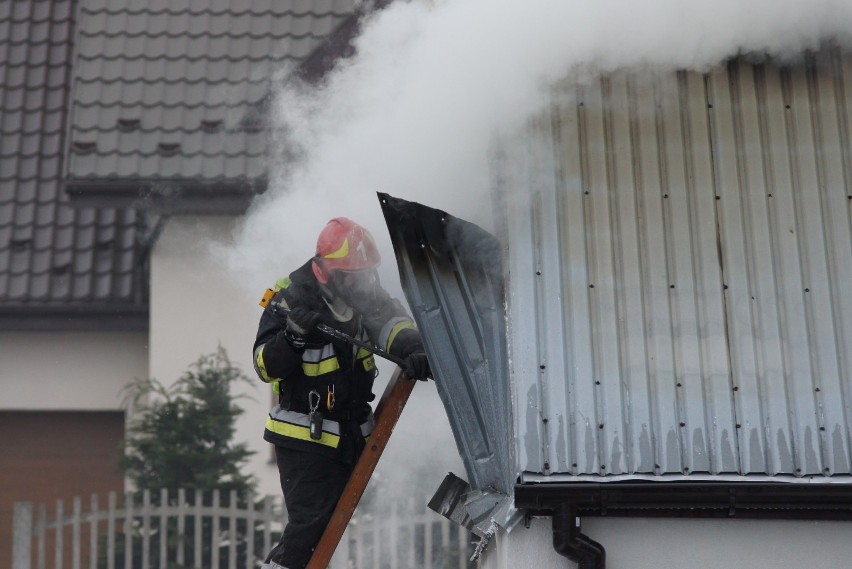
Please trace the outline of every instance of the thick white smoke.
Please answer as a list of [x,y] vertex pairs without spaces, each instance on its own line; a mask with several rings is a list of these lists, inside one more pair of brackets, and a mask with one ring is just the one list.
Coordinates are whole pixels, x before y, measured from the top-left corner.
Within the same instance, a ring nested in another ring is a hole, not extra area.
[[545,0],[444,0],[397,2],[367,20],[356,43],[356,56],[340,64],[321,88],[303,89],[291,83],[278,94],[272,117],[275,127],[299,148],[295,162],[287,158],[282,141],[272,151],[271,187],[248,214],[230,262],[254,295],[286,267],[296,266],[313,252],[314,238],[328,218],[343,214],[368,225],[382,242],[386,258],[391,257],[375,192],[381,191],[430,205],[487,225],[489,216],[487,147],[496,130],[516,127],[543,101],[542,90],[556,79],[577,72],[602,71],[643,65],[664,68],[705,69],[738,52],[762,52],[791,57],[827,38],[847,39],[852,26],[852,2],[845,0]]
[[[524,0],[441,0],[398,2],[369,18],[356,42],[356,56],[341,63],[320,88],[305,89],[290,82],[277,96],[271,121],[284,138],[274,145],[270,189],[251,208],[228,256],[229,273],[238,275],[252,297],[313,254],[316,236],[328,219],[342,214],[368,226],[378,238],[385,261],[382,277],[388,289],[400,296],[398,279],[375,191],[381,191],[439,208],[487,226],[490,214],[487,149],[496,131],[516,128],[543,102],[547,86],[566,75],[635,67],[705,69],[738,52],[764,52],[788,58],[831,38],[844,42],[852,28],[852,0]],[[428,415],[423,417],[422,429],[429,432]]]

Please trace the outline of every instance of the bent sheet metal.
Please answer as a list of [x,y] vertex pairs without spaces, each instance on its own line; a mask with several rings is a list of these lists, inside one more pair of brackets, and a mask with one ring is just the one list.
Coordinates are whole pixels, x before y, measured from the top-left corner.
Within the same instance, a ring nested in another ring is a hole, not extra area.
[[439,513],[467,527],[484,539],[494,533],[493,522],[509,530],[518,517],[512,505],[511,492],[516,475],[513,454],[511,405],[508,378],[505,324],[504,281],[500,244],[494,236],[477,226],[436,209],[379,193],[379,198],[398,262],[402,286],[414,318],[422,334],[439,395],[446,410],[456,443],[470,481],[470,487],[450,473],[431,502]]

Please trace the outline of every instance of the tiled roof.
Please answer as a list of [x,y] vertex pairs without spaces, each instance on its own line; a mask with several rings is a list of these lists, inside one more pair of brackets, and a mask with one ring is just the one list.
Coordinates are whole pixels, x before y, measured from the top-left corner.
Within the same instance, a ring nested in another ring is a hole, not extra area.
[[157,210],[223,213],[239,211],[264,184],[266,135],[258,117],[272,80],[295,68],[307,79],[319,77],[344,50],[357,24],[356,0],[0,0],[0,329],[119,328],[144,329],[147,325],[148,256]]
[[267,98],[271,80],[305,61],[327,37],[353,14],[355,0],[81,0],[75,60],[67,186],[74,200],[132,204],[142,196],[159,197],[160,189],[183,200],[172,208],[196,210],[205,204],[236,204],[265,187],[267,132],[250,111]]
[[27,327],[47,330],[65,327],[71,319],[77,328],[83,320],[112,315],[127,328],[144,324],[147,301],[140,260],[143,252],[136,238],[136,214],[131,210],[71,208],[62,189],[61,180],[73,34],[74,0],[49,1],[0,1],[0,329],[20,328],[25,319]]

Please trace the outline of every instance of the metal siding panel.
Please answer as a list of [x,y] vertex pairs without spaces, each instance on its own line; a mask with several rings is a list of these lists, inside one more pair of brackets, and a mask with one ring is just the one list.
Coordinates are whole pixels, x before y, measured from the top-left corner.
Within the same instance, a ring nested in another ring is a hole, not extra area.
[[[666,249],[666,227],[664,221],[664,204],[668,194],[665,155],[661,150],[665,139],[662,129],[662,102],[658,103],[658,87],[653,77],[634,77],[635,123],[632,134],[632,141],[638,157],[636,163],[638,171],[636,175],[638,208],[640,212],[638,241],[642,270],[643,313],[640,325],[644,326],[646,335],[642,346],[647,354],[642,364],[645,368],[645,392],[638,392],[647,408],[645,422],[639,425],[639,436],[632,441],[638,448],[640,459],[638,471],[661,474],[665,460],[665,449],[662,434],[675,429],[676,421],[670,405],[661,406],[658,402],[675,399],[675,385],[671,353],[670,294],[678,287],[670,277]],[[634,415],[631,419],[636,423],[640,420]]]
[[[737,61],[705,75],[696,73],[615,75],[579,87],[564,81],[555,92],[551,109],[510,144],[519,151],[502,168],[509,206],[510,344],[517,401],[524,409],[517,417],[520,468],[571,477],[598,478],[600,474],[784,474],[791,475],[849,474],[852,452],[850,364],[852,309],[844,294],[852,277],[852,234],[849,210],[851,58],[822,54],[810,65],[781,70],[771,62],[758,65]],[[537,323],[522,320],[537,313]]]
[[[766,363],[759,353],[761,345],[774,349],[777,354],[768,361],[777,361],[780,354],[777,327],[764,328],[763,324],[775,318],[760,315],[759,299],[772,297],[771,265],[764,264],[772,259],[768,246],[765,211],[755,215],[761,208],[765,193],[759,168],[750,168],[752,164],[760,165],[759,149],[743,140],[744,128],[753,127],[753,90],[741,87],[747,81],[734,81],[736,70],[726,70],[711,74],[708,78],[710,102],[708,106],[712,118],[718,219],[725,300],[732,353],[730,357],[732,365],[740,370],[735,376],[743,379],[744,385],[737,384],[727,390],[735,395],[739,429],[744,433],[753,432],[759,426],[760,382]],[[750,442],[744,434],[739,448],[754,454],[746,456],[741,467],[743,474],[753,468],[763,469],[763,448],[760,437]],[[761,305],[771,309],[776,305],[773,301]],[[759,195],[750,195],[755,188]],[[732,90],[731,82],[737,83]]]
[[585,181],[584,186],[588,188],[589,230],[589,248],[587,254],[589,265],[590,322],[594,363],[594,379],[598,381],[595,400],[595,422],[598,427],[598,454],[594,472],[617,472],[619,468],[608,460],[613,454],[613,441],[622,441],[624,437],[620,378],[621,346],[618,341],[614,247],[610,205],[611,201],[610,186],[613,174],[607,154],[609,138],[608,123],[610,119],[601,82],[597,82],[583,89],[581,119],[583,123],[586,150],[583,167]]
[[[536,299],[532,294],[516,294],[507,299],[513,342],[510,372],[514,378],[517,391],[516,399],[518,403],[515,415],[516,432],[525,434],[519,445],[517,456],[522,469],[543,470],[545,460],[540,425],[542,395],[539,390],[536,345],[537,324]],[[517,237],[517,243],[513,243],[513,251],[519,252],[509,258],[508,272],[513,291],[535,290],[535,263],[532,220],[532,197],[530,193],[517,190],[526,187],[526,166],[529,158],[525,155],[503,156],[507,167],[505,181],[507,199],[509,232]],[[515,164],[516,160],[524,165]],[[529,315],[536,315],[535,319]]]
[[561,273],[563,301],[566,309],[565,340],[564,353],[566,378],[569,384],[568,431],[567,440],[569,448],[566,454],[571,466],[564,471],[575,473],[597,471],[597,423],[587,403],[595,400],[596,382],[594,371],[592,340],[587,323],[590,315],[589,280],[586,236],[588,215],[586,186],[582,176],[580,143],[580,125],[578,119],[579,100],[574,85],[562,85],[559,90],[553,111],[555,125],[556,149],[555,153],[560,182],[558,199],[560,231],[559,236],[562,264]]
[[[611,128],[614,151],[612,156],[616,195],[612,214],[616,233],[615,238],[617,325],[620,345],[624,346],[620,363],[623,441],[612,440],[613,453],[609,461],[613,470],[631,473],[639,471],[638,431],[649,422],[648,408],[642,398],[647,392],[644,322],[641,279],[642,269],[639,253],[635,178],[636,148],[633,144],[633,114],[630,109],[635,101],[626,74],[620,73],[613,76],[608,86],[609,107],[611,111]],[[616,448],[624,448],[624,453],[617,452]]]
[[[553,134],[542,137],[530,137],[529,144],[530,162],[532,166],[528,171],[528,185],[532,198],[533,259],[535,272],[536,302],[535,314],[538,325],[535,337],[538,348],[536,362],[540,401],[539,429],[542,442],[543,470],[548,473],[553,467],[567,469],[567,445],[563,430],[570,407],[566,382],[567,377],[564,364],[564,305],[562,299],[561,272],[561,249],[559,237],[559,213],[553,149],[552,144]],[[540,132],[551,132],[551,125],[548,116],[536,122],[535,129]]]
[[842,59],[835,53],[818,55],[817,80],[818,100],[816,105],[820,139],[818,143],[821,176],[820,193],[827,243],[828,279],[832,309],[831,320],[835,336],[833,364],[837,373],[823,379],[827,393],[835,393],[840,397],[821,396],[819,402],[827,435],[830,439],[827,443],[827,465],[831,472],[848,472],[852,466],[852,452],[849,433],[852,414],[852,366],[849,361],[852,354],[852,303],[847,300],[846,292],[852,279],[852,232],[850,228],[849,204],[852,197],[846,185],[847,164],[844,160],[849,158],[848,117],[843,106],[846,100],[842,82]]
[[[772,215],[770,226],[776,246],[774,257],[777,261],[775,277],[775,285],[779,295],[778,303],[779,315],[778,327],[782,344],[782,353],[779,359],[768,359],[775,354],[765,353],[769,366],[781,366],[767,377],[767,388],[773,390],[762,401],[771,431],[766,434],[768,448],[775,450],[779,463],[776,472],[803,473],[803,437],[795,429],[796,424],[803,418],[795,400],[795,375],[810,372],[806,316],[804,310],[802,264],[798,237],[801,233],[797,213],[796,195],[799,189],[795,179],[795,166],[791,150],[795,142],[795,135],[791,129],[781,70],[771,65],[761,66],[766,98],[764,102],[769,126],[769,146],[766,158],[769,162],[769,170],[772,174],[767,187],[773,197],[771,203]],[[777,393],[783,386],[783,393]]]
[[830,362],[823,351],[834,343],[831,327],[822,325],[831,321],[831,309],[828,303],[828,282],[825,258],[825,245],[821,212],[814,137],[814,126],[811,120],[813,105],[809,92],[809,75],[805,66],[797,66],[788,72],[790,96],[789,120],[793,135],[791,152],[794,158],[794,194],[797,216],[797,239],[801,250],[804,310],[808,356],[790,377],[791,384],[789,392],[796,410],[797,423],[792,427],[797,434],[798,452],[803,474],[820,474],[823,470],[824,433],[818,420],[816,399],[822,395],[815,391],[827,370],[823,367]]

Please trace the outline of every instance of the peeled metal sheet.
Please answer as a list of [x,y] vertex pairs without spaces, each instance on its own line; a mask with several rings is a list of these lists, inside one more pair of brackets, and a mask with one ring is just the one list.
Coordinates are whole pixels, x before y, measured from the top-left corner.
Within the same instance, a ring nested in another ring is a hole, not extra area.
[[852,56],[828,48],[791,66],[738,59],[708,73],[621,72],[583,84],[565,83],[553,90],[552,105],[517,137],[503,139],[495,155],[497,198],[506,204],[500,237],[508,243],[508,322],[518,464],[528,480],[547,481],[720,477],[780,477],[790,480],[847,480],[852,471],[852,307],[846,292],[852,279],[852,226],[849,207],[852,190]]
[[476,490],[492,490],[505,496],[510,495],[516,474],[511,426],[512,417],[507,368],[503,290],[504,282],[500,246],[492,235],[475,225],[435,209],[380,193],[379,198],[396,255],[403,289],[416,323],[422,334],[440,397],[448,415],[458,449],[463,460],[471,487]]

